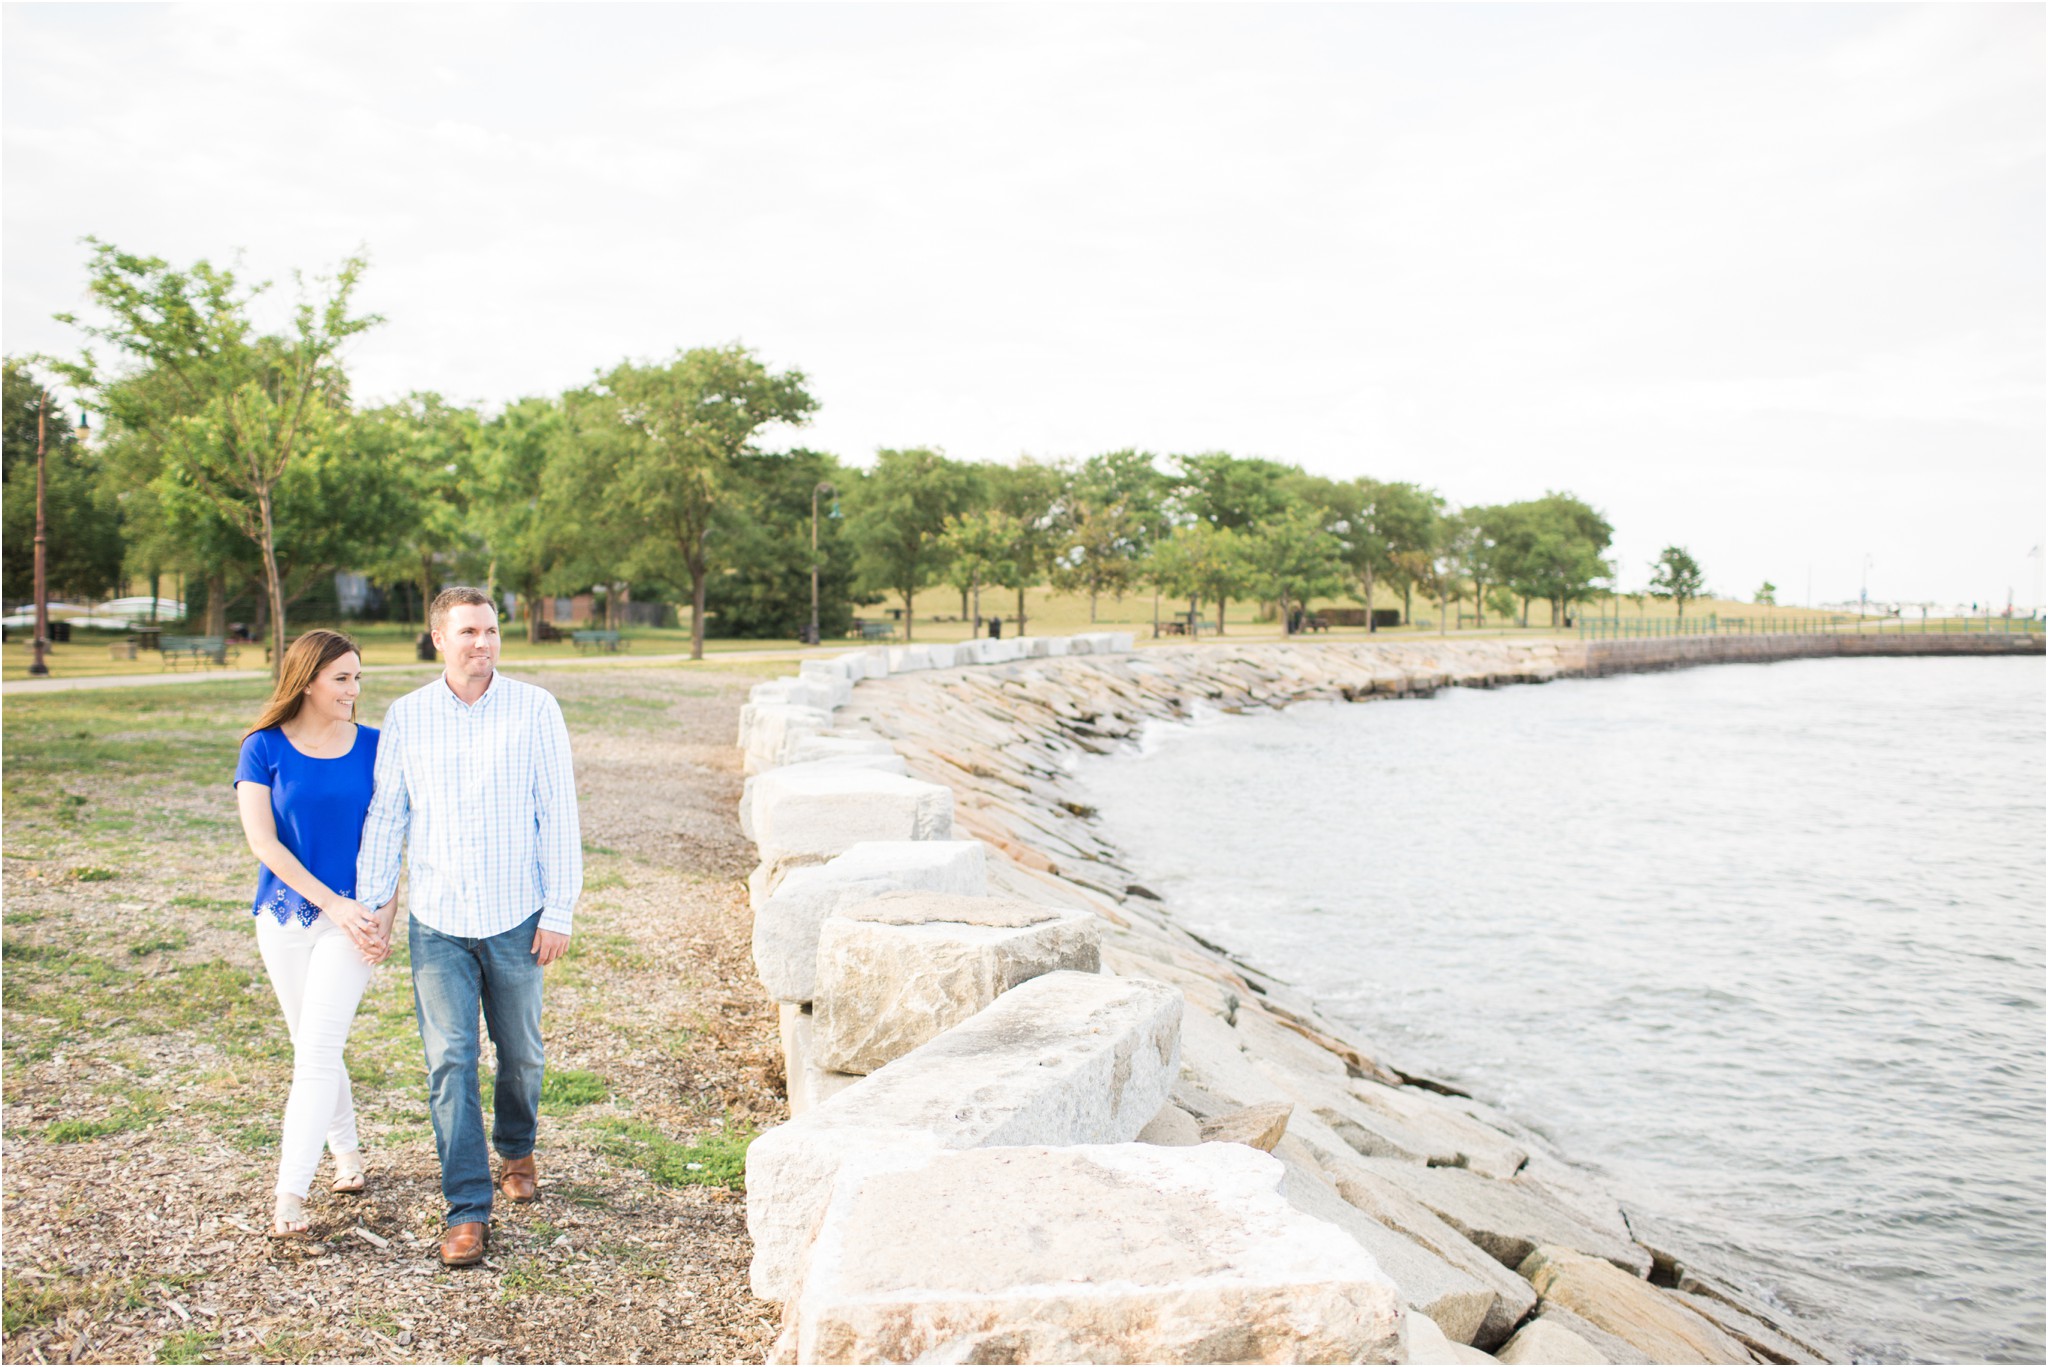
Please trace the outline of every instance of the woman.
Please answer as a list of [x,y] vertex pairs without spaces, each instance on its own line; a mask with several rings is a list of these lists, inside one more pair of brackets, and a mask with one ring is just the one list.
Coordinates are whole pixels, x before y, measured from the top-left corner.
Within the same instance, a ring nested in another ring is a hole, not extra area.
[[342,1049],[373,965],[388,957],[395,901],[374,913],[354,900],[355,864],[371,792],[378,731],[353,721],[361,678],[360,652],[347,635],[315,629],[298,637],[287,650],[273,695],[242,744],[235,782],[240,819],[250,848],[262,865],[253,905],[259,951],[283,1010],[294,1049],[293,1081],[284,1114],[272,1236],[291,1237],[308,1233],[304,1206],[325,1140],[335,1159],[334,1192],[360,1193],[366,1184]]

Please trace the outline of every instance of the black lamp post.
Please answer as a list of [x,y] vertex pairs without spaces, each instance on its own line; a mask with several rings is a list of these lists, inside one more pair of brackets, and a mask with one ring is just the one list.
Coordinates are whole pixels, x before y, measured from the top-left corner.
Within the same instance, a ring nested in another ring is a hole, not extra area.
[[49,672],[45,659],[48,637],[48,620],[46,578],[46,494],[45,411],[47,404],[47,390],[40,390],[38,399],[37,483],[36,488],[36,521],[33,545],[33,583],[35,616],[33,656],[28,672],[32,676],[47,676]]
[[821,642],[819,602],[819,563],[818,544],[819,522],[819,499],[824,493],[837,493],[833,485],[821,480],[814,488],[811,503],[811,609],[807,644],[815,646]]

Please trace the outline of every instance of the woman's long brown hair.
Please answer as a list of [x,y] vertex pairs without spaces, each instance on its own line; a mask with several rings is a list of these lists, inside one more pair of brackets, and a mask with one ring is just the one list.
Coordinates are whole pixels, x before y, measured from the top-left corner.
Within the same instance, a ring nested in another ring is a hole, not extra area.
[[291,720],[298,715],[306,692],[326,666],[346,653],[361,654],[359,647],[348,635],[325,629],[312,629],[298,636],[287,649],[275,688],[257,720],[245,733],[244,737]]

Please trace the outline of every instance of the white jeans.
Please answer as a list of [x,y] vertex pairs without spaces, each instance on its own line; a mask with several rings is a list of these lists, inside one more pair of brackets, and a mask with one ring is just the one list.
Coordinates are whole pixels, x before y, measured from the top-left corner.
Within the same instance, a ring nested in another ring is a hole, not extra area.
[[293,1082],[284,1112],[277,1192],[306,1197],[319,1162],[323,1139],[335,1153],[353,1153],[359,1146],[350,1086],[342,1050],[372,970],[348,935],[323,915],[308,928],[294,920],[283,926],[265,912],[256,916],[258,948],[285,1016],[294,1051]]

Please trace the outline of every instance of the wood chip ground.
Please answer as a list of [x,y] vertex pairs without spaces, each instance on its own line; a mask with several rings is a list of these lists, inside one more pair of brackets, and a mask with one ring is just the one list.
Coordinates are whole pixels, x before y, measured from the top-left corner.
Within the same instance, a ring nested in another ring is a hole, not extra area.
[[[325,1161],[309,1204],[313,1239],[288,1243],[265,1238],[291,1053],[246,910],[255,870],[235,823],[230,782],[239,736],[263,695],[260,684],[51,695],[9,700],[5,725],[4,1046],[0,1231],[6,1362],[391,1361],[605,1362],[762,1360],[773,1341],[775,1309],[748,1294],[744,1200],[731,1173],[747,1135],[786,1116],[774,1012],[752,974],[744,880],[751,853],[733,818],[741,782],[733,736],[746,688],[778,667],[626,667],[524,673],[562,698],[575,749],[588,873],[570,956],[548,972],[544,1024],[550,1070],[538,1153],[543,1197],[530,1207],[499,1202],[483,1267],[442,1270],[434,1255],[444,1216],[407,969],[401,956],[377,971],[347,1051],[371,1179],[365,1196],[331,1195]],[[423,675],[370,677],[361,715],[370,722]]]

